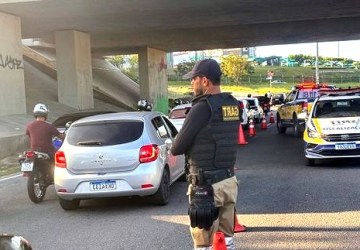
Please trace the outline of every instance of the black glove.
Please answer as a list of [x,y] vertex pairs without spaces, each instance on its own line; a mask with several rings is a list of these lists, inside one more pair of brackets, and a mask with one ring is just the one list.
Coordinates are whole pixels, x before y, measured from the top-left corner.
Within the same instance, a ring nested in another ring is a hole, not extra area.
[[190,204],[188,212],[190,219],[191,227],[197,227],[201,229],[209,230],[214,222],[218,217],[218,208],[215,207],[214,199],[214,195],[212,186],[208,185],[206,186],[198,186],[194,187],[191,193],[190,198]]

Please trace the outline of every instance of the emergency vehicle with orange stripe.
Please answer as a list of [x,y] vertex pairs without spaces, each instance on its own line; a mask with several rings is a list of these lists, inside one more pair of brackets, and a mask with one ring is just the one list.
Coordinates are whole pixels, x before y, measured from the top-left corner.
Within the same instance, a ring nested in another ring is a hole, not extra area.
[[315,165],[316,161],[323,159],[344,158],[360,158],[360,88],[353,88],[351,89],[325,90],[319,91],[319,97],[315,99],[306,122],[306,127],[303,135],[304,143],[305,163],[309,166]]
[[286,132],[287,128],[293,128],[293,133],[295,137],[301,137],[304,131],[305,127],[305,120],[307,116],[313,102],[319,95],[319,90],[324,90],[335,89],[335,86],[326,84],[318,84],[310,82],[311,83],[306,83],[298,84],[292,88],[292,89],[286,96],[286,97],[279,107],[277,111],[276,124],[278,133],[282,134]]

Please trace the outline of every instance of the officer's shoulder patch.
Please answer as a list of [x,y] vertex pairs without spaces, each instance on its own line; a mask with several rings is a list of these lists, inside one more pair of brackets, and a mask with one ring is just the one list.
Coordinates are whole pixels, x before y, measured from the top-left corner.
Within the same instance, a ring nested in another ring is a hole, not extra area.
[[223,121],[236,121],[240,120],[239,115],[239,106],[237,105],[225,105],[223,106],[222,107],[222,111]]

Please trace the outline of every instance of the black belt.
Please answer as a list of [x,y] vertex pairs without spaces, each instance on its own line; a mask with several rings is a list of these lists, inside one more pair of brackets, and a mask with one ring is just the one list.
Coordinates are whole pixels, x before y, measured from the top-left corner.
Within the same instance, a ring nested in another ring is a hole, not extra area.
[[210,185],[219,182],[223,180],[234,176],[234,169],[219,169],[217,170],[205,170],[201,171],[200,170],[198,174],[188,174],[187,178],[190,183],[195,186]]

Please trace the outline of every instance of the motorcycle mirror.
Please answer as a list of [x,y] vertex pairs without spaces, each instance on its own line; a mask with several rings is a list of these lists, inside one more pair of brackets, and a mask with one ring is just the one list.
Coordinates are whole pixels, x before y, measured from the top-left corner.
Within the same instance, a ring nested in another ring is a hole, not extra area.
[[32,246],[31,245],[26,239],[21,236],[18,236],[10,234],[1,234],[0,237],[0,250],[32,250]]

